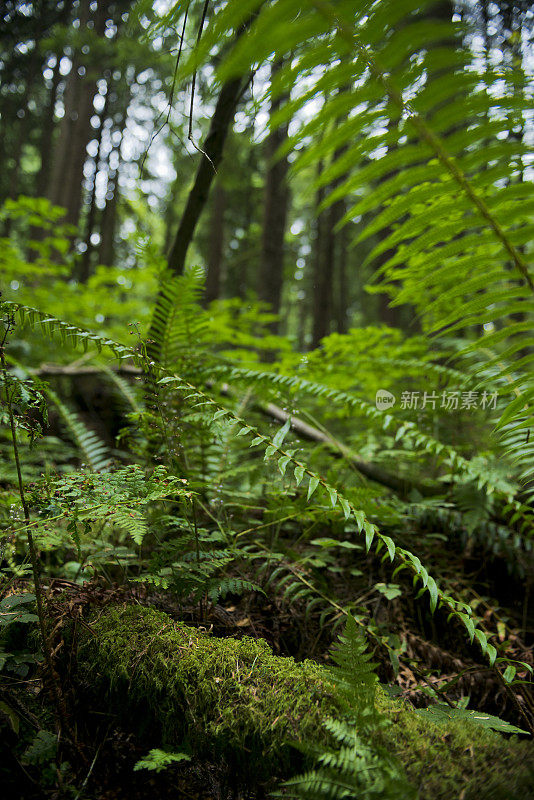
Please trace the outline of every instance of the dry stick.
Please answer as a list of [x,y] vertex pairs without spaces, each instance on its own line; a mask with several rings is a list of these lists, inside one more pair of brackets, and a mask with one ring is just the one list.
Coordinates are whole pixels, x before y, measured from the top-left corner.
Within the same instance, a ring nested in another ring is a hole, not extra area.
[[40,579],[38,558],[30,526],[30,518],[28,505],[25,496],[12,402],[12,396],[9,392],[7,367],[5,357],[5,341],[10,328],[9,322],[5,330],[4,337],[0,346],[0,357],[4,387],[12,438],[13,451],[17,474],[19,493],[23,509],[35,590],[37,613],[42,641],[44,658],[51,680],[51,692],[60,724],[74,741],[67,718],[67,715],[59,681],[59,677],[54,667],[52,657],[50,645],[47,635],[42,590]]

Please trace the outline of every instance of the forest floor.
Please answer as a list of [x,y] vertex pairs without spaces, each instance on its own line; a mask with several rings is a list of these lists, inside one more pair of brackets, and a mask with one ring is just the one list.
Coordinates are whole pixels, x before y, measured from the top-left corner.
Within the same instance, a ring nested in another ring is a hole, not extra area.
[[[80,752],[66,755],[70,765],[64,778],[50,765],[49,789],[43,790],[42,776],[36,784],[31,770],[24,765],[22,741],[4,725],[1,730],[7,767],[15,782],[3,797],[37,798],[62,796],[56,785],[63,780],[70,783],[73,774],[80,793],[67,796],[112,800],[173,797],[218,800],[228,795],[217,758],[196,760],[160,772],[132,769],[158,742],[148,742],[115,718],[103,705],[96,707],[80,693],[70,632],[74,623],[84,626],[90,615],[110,605],[152,607],[181,622],[220,637],[265,639],[276,655],[293,656],[297,661],[308,658],[327,664],[333,637],[320,623],[318,615],[307,615],[305,604],[287,606],[275,596],[266,597],[256,592],[215,605],[180,602],[167,592],[154,591],[139,583],[111,585],[98,581],[81,585],[58,579],[47,582],[48,609],[53,623],[52,640],[57,653],[70,721],[76,731]],[[421,613],[419,604],[409,598],[409,591],[389,600],[382,596],[368,601],[367,614],[403,643],[396,675],[388,649],[370,643],[381,684],[395,685],[397,694],[418,708],[431,704],[431,689],[448,688],[441,698],[450,703],[469,696],[469,707],[492,714],[524,729],[527,719],[533,721],[532,698],[519,686],[511,690],[488,668],[476,646],[470,646],[459,629],[456,633],[439,610],[433,617]],[[490,602],[481,600],[479,612],[486,626],[505,646],[507,656],[534,665],[533,647],[528,632],[532,622],[517,598],[521,593],[516,580],[506,579],[493,563],[469,585],[493,590],[492,573],[498,575],[502,603],[496,611]],[[27,681],[22,680],[16,692],[22,708],[32,709],[30,715],[50,714],[46,689],[40,673],[31,672]],[[342,581],[331,589],[341,605],[354,591],[354,587]],[[457,569],[458,582],[474,578],[459,557],[450,570]],[[261,787],[242,796],[249,798],[265,796]],[[378,559],[370,566],[380,570]]]

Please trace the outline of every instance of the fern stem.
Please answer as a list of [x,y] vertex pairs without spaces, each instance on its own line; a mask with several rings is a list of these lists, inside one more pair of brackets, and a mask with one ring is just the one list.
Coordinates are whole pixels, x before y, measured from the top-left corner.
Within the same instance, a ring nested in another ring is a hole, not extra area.
[[0,359],[3,382],[10,425],[13,451],[17,475],[19,494],[24,515],[26,534],[32,570],[36,600],[37,614],[43,649],[43,653],[47,670],[51,679],[50,688],[58,719],[65,731],[72,737],[58,675],[54,667],[51,648],[47,633],[46,618],[44,607],[42,586],[40,578],[39,560],[30,526],[30,516],[24,488],[21,465],[12,400],[12,395],[9,391],[9,382],[5,354],[5,342],[8,334],[12,327],[8,321],[5,325],[4,337],[0,345]]

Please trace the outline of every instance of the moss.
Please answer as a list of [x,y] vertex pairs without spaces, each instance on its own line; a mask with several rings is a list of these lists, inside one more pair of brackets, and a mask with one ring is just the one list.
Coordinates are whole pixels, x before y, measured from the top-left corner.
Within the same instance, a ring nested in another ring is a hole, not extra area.
[[274,656],[266,641],[245,637],[241,640],[216,638],[172,620],[165,614],[148,608],[128,607],[106,610],[91,626],[98,639],[88,637],[79,649],[78,662],[81,675],[90,670],[91,679],[109,685],[112,693],[123,701],[127,692],[129,705],[147,709],[160,724],[165,744],[177,744],[185,735],[197,750],[208,749],[212,755],[221,754],[243,773],[266,777],[287,767],[291,751],[288,742],[320,738],[324,736],[321,723],[325,715],[333,711],[334,703],[327,673],[316,663],[309,661],[297,664],[293,659]]
[[534,745],[529,741],[519,741],[518,737],[508,738],[468,720],[452,720],[445,724],[436,724],[418,715],[411,706],[397,700],[392,700],[381,692],[377,697],[377,704],[380,710],[390,717],[391,721],[384,734],[384,744],[391,751],[395,753],[403,765],[410,782],[419,789],[420,798],[434,798],[470,800],[512,800],[519,798],[526,800],[534,797]]
[[[159,725],[164,744],[177,744],[186,736],[198,752],[209,752],[211,759],[219,754],[246,779],[262,779],[299,770],[302,765],[291,750],[288,741],[321,741],[325,735],[321,723],[326,715],[335,713],[335,701],[328,672],[313,661],[297,663],[291,658],[275,656],[264,641],[251,639],[220,639],[184,625],[155,610],[137,607],[106,609],[91,625],[96,637],[86,636],[79,649],[78,662],[82,674],[89,672],[91,680],[108,688],[115,708],[122,707],[139,716],[140,708]],[[437,725],[415,713],[410,706],[379,693],[376,704],[392,721],[381,734],[385,747],[403,763],[410,781],[418,788],[420,798],[507,800],[534,798],[532,765],[534,751],[530,742],[511,741],[474,723],[464,722]]]

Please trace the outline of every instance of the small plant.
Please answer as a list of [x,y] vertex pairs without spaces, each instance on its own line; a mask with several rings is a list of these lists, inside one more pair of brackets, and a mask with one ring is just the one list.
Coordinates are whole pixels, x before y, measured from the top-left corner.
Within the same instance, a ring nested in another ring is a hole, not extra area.
[[366,651],[365,638],[354,618],[348,616],[344,633],[332,655],[334,665],[329,669],[335,688],[335,698],[339,705],[341,717],[326,717],[323,725],[331,743],[327,748],[311,743],[300,748],[316,761],[317,767],[288,781],[284,786],[290,796],[307,800],[337,800],[343,798],[405,800],[416,797],[416,790],[409,785],[400,765],[377,741],[381,730],[390,723],[384,715],[378,712],[375,703],[375,694],[378,679]]
[[134,771],[147,770],[159,773],[177,763],[189,762],[191,757],[185,753],[179,752],[167,752],[158,748],[150,749],[148,754],[134,765]]

